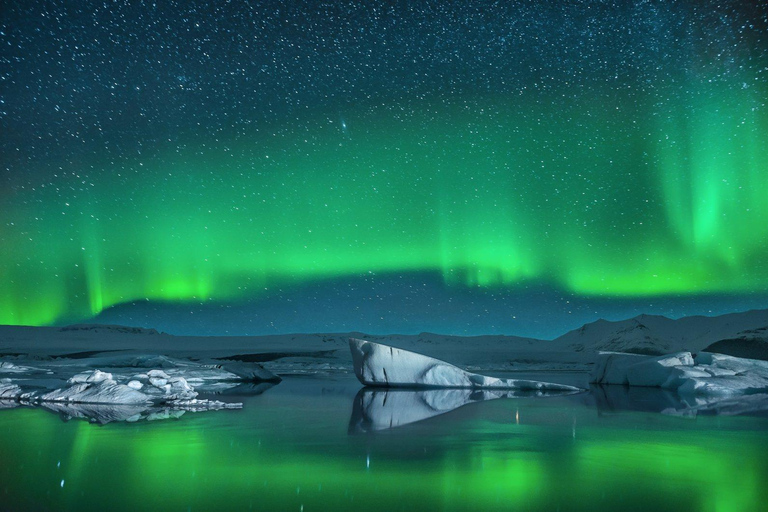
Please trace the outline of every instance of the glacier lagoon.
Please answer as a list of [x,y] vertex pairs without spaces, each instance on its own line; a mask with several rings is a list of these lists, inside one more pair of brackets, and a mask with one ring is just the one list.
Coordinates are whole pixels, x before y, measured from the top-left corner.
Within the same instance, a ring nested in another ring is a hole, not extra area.
[[[664,390],[593,386],[588,393],[540,398],[512,397],[484,400],[482,396],[462,395],[453,402],[426,391],[363,390],[352,374],[294,376],[258,395],[231,397],[244,404],[243,409],[201,413],[187,413],[176,419],[98,425],[75,419],[67,421],[41,408],[18,407],[0,412],[0,510],[148,510],[548,510],[608,510],[747,511],[768,500],[767,406],[758,402],[747,415],[726,415],[740,409],[691,407]],[[583,374],[554,376],[582,386]]]

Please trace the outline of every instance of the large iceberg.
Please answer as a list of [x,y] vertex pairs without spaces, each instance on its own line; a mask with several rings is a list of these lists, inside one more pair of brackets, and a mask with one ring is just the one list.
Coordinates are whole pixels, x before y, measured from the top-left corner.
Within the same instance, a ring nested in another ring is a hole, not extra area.
[[443,361],[416,353],[360,339],[350,338],[349,342],[356,376],[364,385],[378,387],[466,388],[485,389],[505,389],[575,392],[582,391],[574,386],[520,379],[500,379],[471,373]]
[[601,384],[616,384],[657,387],[676,391],[681,394],[727,396],[760,393],[768,393],[768,362],[703,352],[694,357],[690,352],[686,352],[656,357],[651,357],[632,354],[606,352],[598,355],[591,377],[591,382]]

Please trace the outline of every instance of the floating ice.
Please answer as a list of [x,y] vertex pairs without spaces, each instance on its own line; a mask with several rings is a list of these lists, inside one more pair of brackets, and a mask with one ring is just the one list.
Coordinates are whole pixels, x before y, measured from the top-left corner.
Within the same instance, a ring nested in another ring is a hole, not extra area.
[[183,377],[171,377],[161,370],[151,370],[145,374],[135,375],[128,385],[119,383],[113,379],[112,374],[96,370],[79,373],[67,381],[68,387],[54,390],[35,397],[38,401],[49,402],[94,403],[107,404],[122,404],[171,403],[175,401],[187,401],[193,399],[198,395]]
[[280,382],[281,378],[258,364],[253,363],[233,362],[229,362],[221,366],[223,370],[232,373],[240,379],[252,382]]
[[349,341],[356,377],[365,385],[379,387],[400,387],[506,389],[576,392],[581,390],[572,386],[536,381],[516,379],[502,379],[470,373],[446,362],[416,353],[351,337]]
[[652,357],[620,353],[599,353],[591,377],[591,382],[602,384],[623,384],[633,386],[647,386],[675,390],[680,394],[713,395],[725,396],[758,393],[768,393],[768,362],[703,352],[694,358],[689,351],[658,357]]

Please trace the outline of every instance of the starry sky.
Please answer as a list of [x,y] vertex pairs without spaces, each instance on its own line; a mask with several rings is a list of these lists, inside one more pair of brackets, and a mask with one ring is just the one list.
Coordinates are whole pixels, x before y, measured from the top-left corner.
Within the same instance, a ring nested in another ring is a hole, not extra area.
[[768,6],[753,1],[344,1],[1,1],[0,55],[0,324],[46,325],[90,320],[146,326],[184,334],[251,334],[309,331],[504,333],[551,337],[598,317],[619,318],[643,312],[674,316],[717,313],[768,306]]

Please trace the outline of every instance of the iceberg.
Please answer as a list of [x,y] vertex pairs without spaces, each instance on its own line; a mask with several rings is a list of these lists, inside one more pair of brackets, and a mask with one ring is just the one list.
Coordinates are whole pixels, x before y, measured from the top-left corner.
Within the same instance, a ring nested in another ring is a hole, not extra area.
[[583,390],[573,386],[521,379],[502,379],[471,373],[443,361],[413,352],[356,338],[350,338],[349,342],[352,355],[354,371],[359,381],[366,386],[379,387],[504,389],[515,390],[578,392]]
[[32,400],[44,402],[59,402],[124,405],[170,403],[186,403],[196,398],[198,394],[187,382],[183,377],[171,377],[161,370],[151,370],[144,374],[135,375],[127,384],[122,384],[113,379],[112,374],[93,369],[76,375],[67,380],[68,387],[58,389],[36,396],[28,397]]
[[682,395],[712,395],[727,396],[760,393],[768,393],[768,361],[753,360],[718,354],[702,352],[695,357],[689,352],[680,352],[676,354],[654,357],[622,353],[604,352],[599,354],[592,372],[590,382],[598,384],[620,384],[634,386],[658,387],[676,391]]

